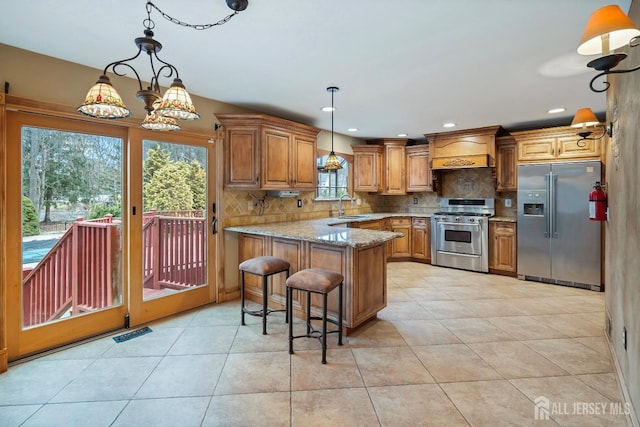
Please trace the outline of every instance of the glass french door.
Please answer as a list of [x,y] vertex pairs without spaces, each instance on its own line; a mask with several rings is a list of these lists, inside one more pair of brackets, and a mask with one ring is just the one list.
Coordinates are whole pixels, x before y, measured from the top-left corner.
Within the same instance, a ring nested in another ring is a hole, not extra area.
[[203,137],[136,130],[130,130],[132,172],[131,178],[130,209],[132,249],[131,258],[130,321],[132,326],[215,301],[215,241],[217,229],[215,214],[215,185],[208,185],[214,175],[214,146]]
[[7,334],[10,360],[49,348],[122,327],[125,318],[127,302],[125,289],[126,221],[122,214],[126,206],[125,193],[126,129],[103,125],[8,111],[7,116],[7,223],[7,247],[6,266],[8,279]]
[[6,314],[8,358],[12,360],[103,333],[143,323],[216,301],[216,289],[215,148],[206,138],[184,134],[165,134],[91,122],[9,111],[7,117],[5,225],[5,262],[7,306]]

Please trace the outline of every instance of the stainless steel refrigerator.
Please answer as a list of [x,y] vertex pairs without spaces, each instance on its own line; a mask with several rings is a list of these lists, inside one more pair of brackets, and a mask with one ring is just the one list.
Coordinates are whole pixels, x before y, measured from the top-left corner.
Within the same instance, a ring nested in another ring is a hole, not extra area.
[[518,166],[518,182],[517,233],[518,249],[517,272],[519,278],[595,290],[601,290],[601,223],[589,220],[588,197],[596,181],[601,181],[601,161],[580,161],[561,163],[527,164]]

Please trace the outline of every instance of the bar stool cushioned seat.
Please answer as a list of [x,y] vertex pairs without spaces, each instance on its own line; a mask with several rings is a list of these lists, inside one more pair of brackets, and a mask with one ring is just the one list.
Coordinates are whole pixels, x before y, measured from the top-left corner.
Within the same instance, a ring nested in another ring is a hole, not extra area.
[[[290,263],[283,259],[271,256],[261,256],[246,260],[239,265],[239,269],[241,272],[241,324],[245,326],[245,314],[262,317],[263,321],[263,334],[267,335],[267,315],[273,312],[282,312],[287,310],[279,310],[268,308],[268,277],[275,274],[286,272],[287,279],[289,276]],[[245,297],[244,293],[245,273],[261,276],[263,280],[262,286],[263,298],[262,310],[251,310],[245,307]],[[289,318],[285,314],[285,322]]]
[[[313,268],[302,270],[290,276],[286,281],[286,286],[287,298],[286,302],[289,327],[289,353],[293,355],[293,340],[297,338],[307,337],[320,339],[322,347],[322,363],[326,365],[326,351],[327,347],[326,340],[327,334],[332,333],[338,333],[338,345],[342,345],[342,324],[343,302],[343,282],[344,278],[341,274],[321,269]],[[306,335],[293,336],[293,300],[292,295],[294,289],[301,291],[306,292]],[[337,287],[339,289],[338,304],[339,319],[335,320],[327,317],[327,295]],[[311,294],[314,293],[322,295],[322,316],[311,316]],[[322,320],[322,331],[316,330],[312,325],[311,320]],[[331,323],[337,326],[337,330],[327,331],[327,322]]]

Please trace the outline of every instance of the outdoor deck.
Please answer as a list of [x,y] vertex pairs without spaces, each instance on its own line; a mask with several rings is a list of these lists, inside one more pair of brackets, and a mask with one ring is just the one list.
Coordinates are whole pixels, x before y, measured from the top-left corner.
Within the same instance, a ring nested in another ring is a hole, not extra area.
[[[33,268],[25,263],[23,270],[23,323],[26,327],[111,306],[121,301],[122,284],[120,271],[121,237],[121,220],[108,215],[103,218],[92,220],[77,219]],[[143,214],[143,241],[144,299],[155,298],[206,284],[206,226],[202,211],[153,211]],[[38,251],[44,251],[52,242],[32,240],[30,254],[36,257]]]

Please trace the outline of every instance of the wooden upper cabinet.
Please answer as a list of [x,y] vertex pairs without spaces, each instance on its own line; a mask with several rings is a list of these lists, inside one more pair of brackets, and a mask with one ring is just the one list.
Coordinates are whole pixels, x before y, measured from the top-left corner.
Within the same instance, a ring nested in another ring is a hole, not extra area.
[[432,173],[429,160],[429,147],[426,143],[421,145],[418,145],[406,147],[406,191],[411,192],[432,191]]
[[602,152],[602,142],[604,138],[600,140],[584,140],[585,146],[583,147],[578,146],[577,141],[580,137],[574,134],[569,136],[559,136],[556,143],[557,151],[557,158],[564,160],[590,159],[597,158],[601,158]]
[[405,152],[406,140],[402,141],[384,141],[385,149],[385,180],[382,195],[402,195],[406,194],[406,154]]
[[294,134],[292,142],[292,165],[291,170],[294,188],[299,189],[315,190],[317,186],[317,167],[316,163],[317,149],[317,145],[315,137]]
[[382,190],[382,163],[384,147],[375,145],[352,145],[352,149],[354,154],[354,166],[353,170],[354,176],[354,190],[365,192],[378,192]]
[[505,136],[496,138],[496,191],[517,191],[517,148],[515,139],[511,136]]
[[227,129],[225,133],[224,166],[224,184],[225,188],[247,189],[248,190],[260,188],[259,175],[259,127],[238,127],[231,129]]
[[297,189],[312,190],[316,188],[317,176],[316,158],[317,136],[321,129],[279,118],[261,114],[216,114],[217,118],[225,128],[224,155],[224,183],[225,189],[263,190],[280,190]]
[[352,145],[354,156],[354,183],[355,191],[380,192],[384,195],[401,195],[406,194],[406,157],[405,148],[409,140],[396,138],[387,138],[367,141],[367,145]]
[[585,140],[584,148],[577,145],[577,141],[581,138],[576,134],[579,130],[569,126],[531,130],[511,133],[517,142],[518,150],[518,162],[560,161],[563,160],[589,160],[598,159],[602,160],[603,154],[603,145],[606,137],[599,140]]
[[290,189],[292,184],[290,171],[291,165],[291,152],[290,148],[291,140],[291,136],[289,132],[269,128],[263,129],[262,136],[262,176],[263,178],[261,188],[273,190],[284,189]]

